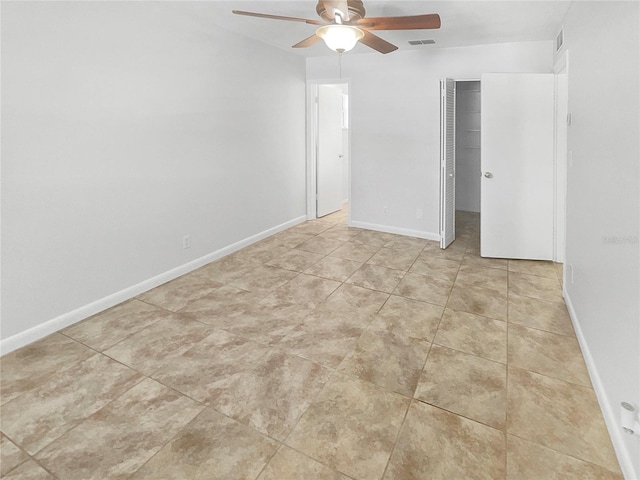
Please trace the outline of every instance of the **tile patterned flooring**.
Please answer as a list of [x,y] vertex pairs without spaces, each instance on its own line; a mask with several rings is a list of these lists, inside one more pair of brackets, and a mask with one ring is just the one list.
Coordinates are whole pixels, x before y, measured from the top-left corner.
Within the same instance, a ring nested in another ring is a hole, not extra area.
[[346,227],[344,211],[324,218],[300,224],[1,358],[1,474],[5,479],[225,479],[269,480],[554,479],[623,479],[561,295],[560,267],[551,263],[480,258],[478,215],[461,212],[457,215],[458,240],[444,251],[430,241]]

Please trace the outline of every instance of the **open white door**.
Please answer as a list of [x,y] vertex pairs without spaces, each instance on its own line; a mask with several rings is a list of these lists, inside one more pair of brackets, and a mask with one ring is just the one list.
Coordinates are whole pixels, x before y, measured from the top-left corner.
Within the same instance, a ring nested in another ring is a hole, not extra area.
[[455,240],[455,81],[447,78],[441,80],[441,139],[440,146],[441,155],[440,220],[440,247],[444,249]]
[[553,258],[554,234],[554,74],[483,74],[481,81],[482,88],[481,95],[481,169],[483,175],[481,189],[481,257],[548,260]]
[[343,103],[342,90],[336,86],[326,85],[320,85],[318,93],[318,115],[317,168],[317,217],[321,217],[340,210],[342,205],[342,107]]

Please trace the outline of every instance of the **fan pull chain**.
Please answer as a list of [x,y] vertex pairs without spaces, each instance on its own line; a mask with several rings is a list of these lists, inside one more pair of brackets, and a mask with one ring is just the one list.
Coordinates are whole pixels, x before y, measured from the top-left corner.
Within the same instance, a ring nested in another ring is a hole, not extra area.
[[339,78],[341,81],[342,77],[342,52],[338,52],[339,62]]

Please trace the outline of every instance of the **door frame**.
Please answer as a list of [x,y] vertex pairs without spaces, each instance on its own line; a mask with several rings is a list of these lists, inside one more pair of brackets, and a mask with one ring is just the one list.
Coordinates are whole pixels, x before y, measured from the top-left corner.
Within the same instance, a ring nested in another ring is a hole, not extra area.
[[[445,215],[445,207],[440,200],[439,208],[439,241],[442,242],[442,226],[444,225]],[[456,93],[454,93],[457,98],[457,82],[471,82],[475,81],[481,83],[480,78],[458,78],[445,76],[440,79],[452,79],[454,83]],[[440,194],[440,199],[442,198],[442,185],[445,180],[444,176],[444,171],[442,167],[442,145],[440,159],[438,163],[439,169],[439,184],[441,189]],[[440,138],[442,143],[445,126],[442,121],[442,115],[441,113],[440,128]],[[454,173],[453,182],[453,188],[455,193],[456,183],[456,176]],[[457,118],[454,116],[454,132],[457,128]],[[454,171],[456,162],[455,153],[455,144],[454,147]],[[441,98],[441,87],[439,81],[439,89],[438,94]],[[455,222],[455,207],[454,209],[454,224]],[[454,237],[453,241],[455,241],[455,227],[454,230]]]
[[[568,102],[568,98],[561,99],[558,93],[558,75],[565,75],[568,82],[569,68],[569,50],[564,50],[557,58],[554,64],[554,73],[556,77],[555,104],[556,114],[554,128],[554,240],[553,262],[565,263],[566,257],[566,209],[568,154],[566,149],[568,137],[568,127],[564,133],[564,138],[558,128],[561,121],[568,121],[558,117],[560,107],[558,102],[563,101]],[[466,78],[444,77],[453,78],[454,82],[473,81],[479,81],[482,89],[481,78]],[[442,205],[440,205],[439,217],[441,226],[444,213]],[[442,169],[439,164],[440,185],[442,183]],[[565,154],[562,158],[561,144],[565,145]],[[441,123],[440,128],[442,133],[443,126]],[[454,176],[454,185],[456,180]]]
[[[318,141],[317,137],[318,131],[318,110],[317,106],[318,92],[319,85],[347,85],[349,94],[351,97],[351,79],[337,79],[321,79],[307,80],[306,111],[306,212],[307,220],[313,220],[317,218],[316,196],[317,194],[317,163]],[[352,121],[351,108],[352,102],[349,100],[349,119],[347,155],[347,170],[348,174],[347,185],[348,217],[347,224],[351,225],[351,160],[351,139]]]
[[568,131],[569,127],[568,106],[568,90],[569,56],[568,50],[564,50],[557,58],[554,64],[555,84],[555,92],[554,163],[554,241],[553,262],[565,263],[566,257],[566,219],[568,152]]

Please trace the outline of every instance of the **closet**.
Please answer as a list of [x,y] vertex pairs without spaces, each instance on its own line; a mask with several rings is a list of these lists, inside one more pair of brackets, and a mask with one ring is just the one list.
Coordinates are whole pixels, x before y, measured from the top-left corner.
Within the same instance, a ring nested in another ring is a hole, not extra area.
[[457,211],[480,212],[480,189],[481,177],[480,156],[481,92],[480,81],[456,81],[455,161],[456,182],[455,189],[455,206]]

